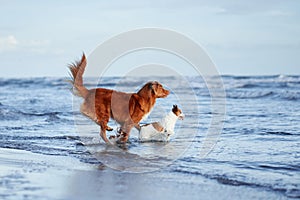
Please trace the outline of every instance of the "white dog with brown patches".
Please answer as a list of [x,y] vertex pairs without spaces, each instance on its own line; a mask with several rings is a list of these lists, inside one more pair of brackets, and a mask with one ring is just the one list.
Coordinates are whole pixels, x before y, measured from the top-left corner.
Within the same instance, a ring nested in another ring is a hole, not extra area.
[[139,139],[141,142],[154,141],[163,141],[161,142],[169,141],[170,137],[170,136],[174,134],[174,130],[177,119],[183,120],[184,116],[184,115],[177,105],[173,105],[173,107],[171,111],[159,122],[155,122],[148,124],[142,125],[139,132]]

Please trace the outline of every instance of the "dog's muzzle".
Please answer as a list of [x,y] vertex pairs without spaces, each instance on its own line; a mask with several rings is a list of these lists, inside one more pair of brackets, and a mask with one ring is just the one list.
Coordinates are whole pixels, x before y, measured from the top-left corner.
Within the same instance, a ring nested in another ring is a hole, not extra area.
[[180,114],[178,117],[178,119],[183,120],[185,116],[184,114]]

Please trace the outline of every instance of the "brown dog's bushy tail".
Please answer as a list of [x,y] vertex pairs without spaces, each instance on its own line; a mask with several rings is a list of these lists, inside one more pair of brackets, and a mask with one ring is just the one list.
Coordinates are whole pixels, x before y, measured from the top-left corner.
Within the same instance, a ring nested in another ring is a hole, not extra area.
[[84,52],[80,61],[76,61],[68,66],[68,67],[70,71],[71,80],[69,80],[73,86],[72,91],[74,95],[79,96],[84,98],[88,95],[89,91],[88,90],[83,84],[83,75],[87,62]]

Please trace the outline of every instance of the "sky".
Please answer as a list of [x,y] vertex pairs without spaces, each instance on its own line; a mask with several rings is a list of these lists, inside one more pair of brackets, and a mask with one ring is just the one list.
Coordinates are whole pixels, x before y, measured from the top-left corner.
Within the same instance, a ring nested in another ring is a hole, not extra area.
[[[88,55],[102,43],[118,34],[138,28],[153,27],[173,30],[185,35],[200,45],[207,53],[215,64],[220,74],[233,75],[247,75],[300,74],[300,1],[292,0],[254,0],[250,1],[242,0],[213,0],[209,1],[199,0],[156,0],[146,1],[142,0],[122,1],[112,0],[108,1],[100,0],[79,1],[75,0],[71,1],[63,0],[59,1],[15,0],[0,0],[0,63],[1,77],[34,77],[57,76],[64,77],[68,76],[67,64],[79,58],[83,51]],[[118,75],[118,67],[114,68],[108,75]]]

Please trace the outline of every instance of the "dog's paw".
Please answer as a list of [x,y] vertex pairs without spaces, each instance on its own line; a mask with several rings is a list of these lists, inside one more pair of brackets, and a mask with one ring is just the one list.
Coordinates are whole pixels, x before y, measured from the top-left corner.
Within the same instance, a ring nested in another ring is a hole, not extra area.
[[112,135],[108,137],[110,138],[108,139],[112,140],[110,139],[116,139],[116,136]]
[[128,135],[126,133],[122,133],[124,134],[121,134],[118,138],[116,142],[119,144],[123,144],[127,143],[128,139]]
[[109,131],[113,131],[113,128],[112,128],[108,126],[107,126],[106,130]]

